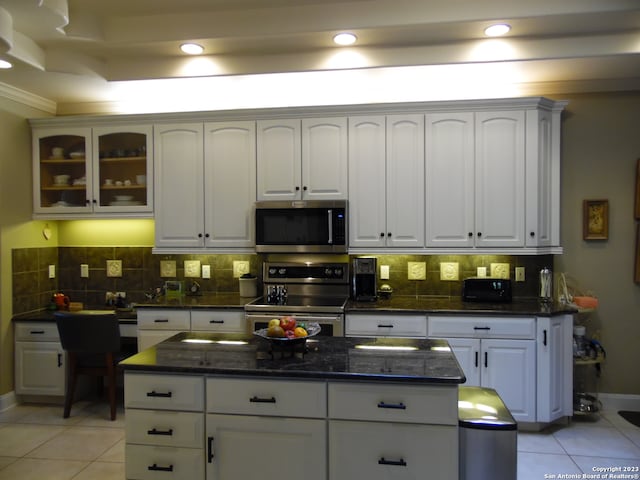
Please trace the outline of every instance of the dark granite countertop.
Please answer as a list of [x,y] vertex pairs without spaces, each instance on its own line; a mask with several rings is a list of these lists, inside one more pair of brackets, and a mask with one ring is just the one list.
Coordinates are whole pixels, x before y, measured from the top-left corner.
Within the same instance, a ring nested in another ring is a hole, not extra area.
[[174,298],[168,298],[165,296],[161,296],[143,303],[137,303],[135,308],[186,308],[190,309],[195,308],[218,308],[243,309],[246,304],[254,300],[256,297],[242,297],[238,294],[220,294],[212,293],[193,296],[188,295],[184,295]]
[[[53,322],[55,322],[54,311],[46,309],[14,315],[12,318],[13,321]],[[102,307],[100,308],[87,308],[86,310],[105,312],[105,313],[114,311],[122,324],[137,324],[137,315],[135,309],[109,309]]]
[[[194,373],[224,375],[358,381],[374,381],[434,384],[459,384],[465,382],[465,377],[446,340],[433,339],[316,337],[306,340],[307,351],[303,354],[299,343],[293,350],[277,348],[272,352],[271,341],[256,336],[235,334],[210,334],[190,332],[182,332],[157,345],[124,360],[120,365],[125,371],[137,371],[179,373]],[[384,350],[379,347],[395,347],[397,350]],[[229,341],[242,343],[229,345]]]
[[375,302],[361,302],[349,301],[346,307],[348,312],[387,313],[401,314],[422,313],[453,314],[474,314],[548,316],[566,313],[576,313],[575,309],[564,304],[556,303],[544,304],[536,299],[515,299],[510,303],[464,302],[460,299],[452,299],[448,297],[406,296],[393,296],[389,299],[379,299]]

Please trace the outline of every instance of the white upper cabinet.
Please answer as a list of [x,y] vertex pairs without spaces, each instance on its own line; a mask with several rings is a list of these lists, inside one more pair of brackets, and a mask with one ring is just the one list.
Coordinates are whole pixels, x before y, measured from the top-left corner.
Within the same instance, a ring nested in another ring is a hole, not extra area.
[[355,248],[366,247],[382,248],[391,247],[406,247],[419,248],[424,246],[424,120],[422,115],[392,115],[388,116],[354,117],[349,118],[349,184],[350,246]]
[[290,200],[347,199],[347,118],[315,118],[311,119],[258,120],[257,125],[257,158],[258,200]]
[[205,124],[205,231],[208,235],[205,240],[206,246],[224,248],[251,247],[255,245],[253,205],[256,197],[256,141],[255,122],[250,121],[210,123]]
[[204,175],[203,123],[180,124],[156,125],[154,130],[155,163],[156,175],[155,180],[156,204],[155,227],[155,247],[194,248],[203,247],[205,234],[204,225]]
[[119,125],[115,122],[107,126],[93,127],[37,128],[33,130],[34,200],[34,217],[41,218],[151,217],[153,211],[153,161],[152,127],[148,125]]
[[440,114],[426,114],[425,126],[426,216],[426,247],[470,247],[474,246],[475,214],[475,157],[474,134],[474,114],[470,112]]
[[525,193],[525,112],[521,110],[508,111],[480,112],[475,113],[476,172],[475,240],[476,246],[491,247],[521,247],[525,246],[524,235]]
[[157,212],[156,217],[156,247],[161,249],[202,248],[250,248],[254,245],[253,222],[253,204],[255,197],[255,121],[225,122],[164,125],[155,126]]

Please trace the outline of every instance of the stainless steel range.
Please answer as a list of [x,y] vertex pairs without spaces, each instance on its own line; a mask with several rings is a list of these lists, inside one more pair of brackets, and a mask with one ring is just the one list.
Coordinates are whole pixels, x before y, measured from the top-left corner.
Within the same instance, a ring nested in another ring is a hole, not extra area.
[[344,336],[344,311],[349,295],[349,263],[283,263],[265,262],[263,266],[263,297],[246,305],[245,309],[249,330],[253,331],[266,327],[270,319],[285,315],[294,316],[298,322],[315,322],[321,325],[321,335]]

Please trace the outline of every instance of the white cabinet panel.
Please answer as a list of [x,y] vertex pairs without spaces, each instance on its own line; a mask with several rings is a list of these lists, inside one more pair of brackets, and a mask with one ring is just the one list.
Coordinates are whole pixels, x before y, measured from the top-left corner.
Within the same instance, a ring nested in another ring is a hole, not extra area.
[[346,315],[345,324],[345,335],[350,336],[403,337],[413,337],[422,338],[426,337],[427,331],[427,323],[425,315],[399,315],[377,314],[351,313]]
[[230,311],[210,309],[202,310],[191,310],[191,331],[198,331],[222,332],[231,333],[243,333],[247,331],[247,322],[243,310],[238,310]]
[[203,479],[205,462],[203,449],[180,448],[145,445],[126,444],[125,469],[126,478],[132,480],[162,480],[166,479],[179,480],[196,480]]
[[125,431],[127,443],[177,447],[184,448],[202,448],[202,442],[204,435],[204,429],[203,414],[199,412],[186,412],[128,409],[126,413]]
[[300,198],[301,190],[301,171],[302,165],[301,160],[302,156],[301,145],[301,121],[297,119],[283,120],[258,120],[257,125],[257,169],[258,189],[257,196],[258,200],[292,200]]
[[204,377],[198,376],[159,374],[140,374],[125,372],[125,408],[132,408],[166,410],[202,411],[204,406]]
[[16,394],[35,395],[50,395],[61,396],[65,395],[66,361],[65,353],[59,342],[15,342],[15,390]]

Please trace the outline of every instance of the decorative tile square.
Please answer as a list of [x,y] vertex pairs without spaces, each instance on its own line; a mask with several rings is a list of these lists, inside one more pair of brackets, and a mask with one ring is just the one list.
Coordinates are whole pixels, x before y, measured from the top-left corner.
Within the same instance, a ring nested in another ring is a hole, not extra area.
[[122,277],[122,260],[106,260],[107,277]]
[[408,276],[408,280],[426,280],[426,262],[407,262]]
[[459,280],[459,263],[455,262],[441,262],[440,265],[440,281],[455,281]]
[[493,278],[510,279],[510,263],[491,263],[490,265],[491,277]]
[[200,270],[201,272],[200,260],[184,260],[184,267],[185,277],[190,278],[199,278],[201,275]]
[[160,260],[160,277],[176,277],[176,261],[172,260]]

